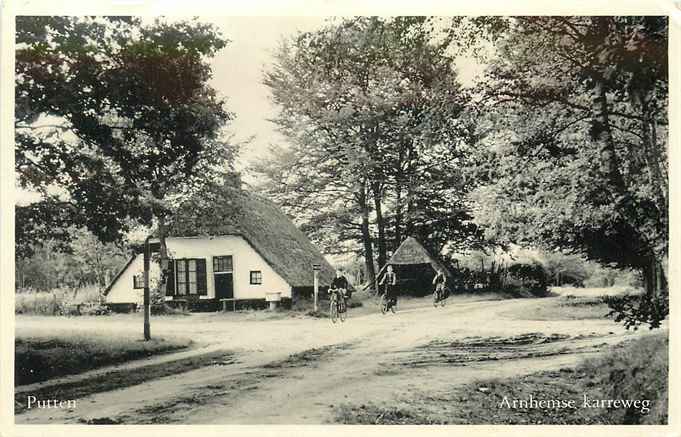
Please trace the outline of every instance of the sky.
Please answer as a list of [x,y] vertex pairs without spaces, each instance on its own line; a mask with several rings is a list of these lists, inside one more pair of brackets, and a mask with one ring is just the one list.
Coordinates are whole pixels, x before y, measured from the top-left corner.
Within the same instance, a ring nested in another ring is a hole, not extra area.
[[325,17],[221,17],[211,18],[201,17],[200,21],[214,23],[231,42],[212,59],[213,75],[212,85],[227,101],[227,108],[236,114],[236,118],[230,125],[229,132],[235,134],[237,140],[254,139],[242,148],[238,164],[239,169],[247,168],[248,162],[260,159],[266,159],[269,145],[285,143],[285,139],[268,120],[276,114],[276,106],[271,102],[268,88],[262,83],[265,71],[272,65],[274,52],[283,38],[290,38],[298,33],[316,29],[324,25]]

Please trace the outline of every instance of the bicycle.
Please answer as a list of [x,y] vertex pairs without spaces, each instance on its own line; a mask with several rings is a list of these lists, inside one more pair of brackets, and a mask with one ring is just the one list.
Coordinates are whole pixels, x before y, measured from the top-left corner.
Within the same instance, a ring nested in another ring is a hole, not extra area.
[[346,319],[347,308],[343,299],[339,301],[338,296],[341,290],[330,290],[330,304],[329,313],[332,323],[336,323],[336,321],[340,319],[343,323]]
[[433,294],[433,306],[436,307],[440,304],[440,306],[444,307],[446,303],[446,300],[448,296],[447,289],[443,287],[444,288],[436,288],[436,289]]
[[395,311],[396,302],[393,298],[389,298],[387,295],[387,291],[381,295],[381,297],[380,306],[382,314],[386,314],[389,310],[390,311],[394,314],[395,314],[396,310]]

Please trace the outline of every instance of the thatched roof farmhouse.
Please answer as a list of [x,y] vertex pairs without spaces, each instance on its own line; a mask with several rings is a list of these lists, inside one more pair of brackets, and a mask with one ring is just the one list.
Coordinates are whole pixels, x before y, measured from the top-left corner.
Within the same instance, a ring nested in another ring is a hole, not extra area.
[[[166,242],[171,259],[172,279],[166,301],[199,301],[203,303],[225,299],[244,301],[264,300],[268,294],[279,293],[284,300],[295,299],[297,295],[309,294],[313,286],[313,265],[318,265],[320,269],[318,274],[320,286],[328,286],[334,276],[334,270],[317,248],[274,203],[261,196],[250,193],[240,193],[227,205],[213,205],[211,213],[207,214],[194,210],[177,216],[170,226]],[[141,303],[141,289],[138,278],[142,270],[142,254],[134,257],[107,288],[107,303]],[[154,273],[158,278],[158,266]],[[152,246],[158,247],[157,239]]]

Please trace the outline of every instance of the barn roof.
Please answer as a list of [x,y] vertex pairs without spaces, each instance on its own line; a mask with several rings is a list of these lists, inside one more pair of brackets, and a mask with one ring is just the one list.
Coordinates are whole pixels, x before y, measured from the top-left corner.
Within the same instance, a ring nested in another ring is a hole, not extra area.
[[426,247],[419,241],[415,238],[410,236],[405,240],[401,244],[378,274],[377,277],[378,279],[388,265],[405,265],[430,264],[435,269],[441,269],[448,276],[453,276],[450,270],[434,257]]
[[293,287],[311,287],[313,283],[313,264],[320,264],[319,285],[329,285],[335,274],[334,270],[318,249],[313,245],[309,239],[282,211],[278,206],[271,201],[257,194],[245,192],[237,192],[229,199],[228,203],[211,205],[212,213],[208,215],[204,214],[180,214],[168,230],[171,237],[189,237],[235,235],[243,237],[268,263],[277,273]]

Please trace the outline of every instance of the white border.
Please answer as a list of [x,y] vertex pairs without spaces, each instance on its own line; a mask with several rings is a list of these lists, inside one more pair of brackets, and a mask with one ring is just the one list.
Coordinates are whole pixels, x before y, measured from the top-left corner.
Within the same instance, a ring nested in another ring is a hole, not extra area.
[[[206,0],[181,1],[177,0],[104,0],[100,1],[10,0],[4,3],[0,0],[0,27],[2,34],[0,73],[0,176],[0,275],[2,279],[0,297],[0,434],[10,436],[83,435],[95,432],[100,435],[117,435],[121,432],[169,436],[189,433],[204,436],[230,435],[247,436],[306,436],[359,434],[369,436],[383,435],[478,436],[496,435],[541,436],[563,433],[593,435],[681,437],[681,370],[678,365],[681,351],[678,337],[672,335],[670,339],[670,425],[664,426],[511,426],[297,426],[122,426],[14,425],[13,411],[14,271],[13,249],[14,245],[14,183],[13,124],[14,16],[19,15],[208,15],[258,16],[386,15],[670,15],[670,112],[670,194],[680,191],[680,182],[676,174],[680,158],[681,95],[681,2],[646,0],[514,1],[512,5],[506,0],[400,0],[367,2],[360,0],[291,0],[287,1],[259,0],[224,3]],[[669,274],[671,307],[670,333],[681,332],[681,302],[679,282],[681,269],[676,260],[681,260],[678,224],[681,220],[679,206],[672,194],[670,200],[670,239]]]

